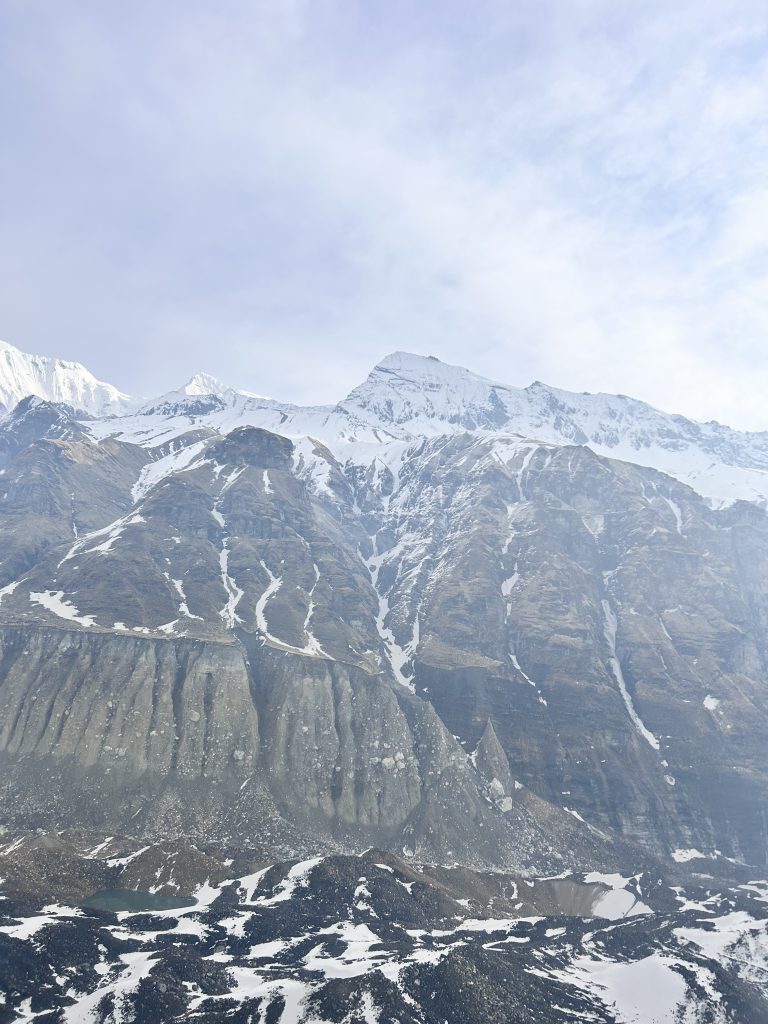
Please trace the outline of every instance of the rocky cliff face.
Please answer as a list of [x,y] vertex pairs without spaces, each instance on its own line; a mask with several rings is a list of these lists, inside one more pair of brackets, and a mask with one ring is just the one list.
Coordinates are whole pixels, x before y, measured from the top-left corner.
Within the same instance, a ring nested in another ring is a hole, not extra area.
[[[536,405],[544,440],[511,432],[519,394],[438,367],[420,384],[399,365],[386,367],[386,388],[369,383],[335,409],[296,411],[247,398],[222,387],[211,397],[194,387],[132,416],[79,423],[68,409],[36,400],[22,403],[0,430],[2,560],[0,564],[0,744],[3,822],[23,828],[88,826],[157,837],[181,834],[260,843],[282,855],[381,845],[423,860],[556,870],[668,858],[682,848],[764,866],[768,847],[768,583],[768,520],[757,502],[716,506],[696,489],[656,469],[606,457],[588,430],[576,436],[550,400]],[[732,460],[737,439],[687,426],[681,442]],[[639,421],[658,443],[662,420],[636,416],[629,430],[623,405],[615,448],[639,443]],[[738,459],[757,474],[759,438],[751,438]],[[302,415],[318,434],[295,435]]]
[[403,677],[434,705],[445,722],[472,750],[490,718],[516,778],[550,801],[566,804],[591,822],[660,849],[697,844],[716,849],[722,839],[732,856],[761,859],[766,855],[764,746],[768,733],[766,706],[764,562],[767,536],[764,514],[747,505],[714,512],[700,496],[656,472],[599,458],[588,449],[464,437],[425,442],[407,455],[395,488],[381,500],[376,576],[393,638],[389,650]]

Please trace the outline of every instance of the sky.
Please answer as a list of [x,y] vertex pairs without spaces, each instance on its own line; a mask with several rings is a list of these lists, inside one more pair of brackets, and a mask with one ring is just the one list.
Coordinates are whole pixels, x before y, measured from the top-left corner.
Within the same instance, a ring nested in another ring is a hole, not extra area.
[[390,350],[428,353],[518,387],[536,380],[572,390],[631,394],[664,409],[748,429],[768,429],[768,11],[763,0],[637,0],[411,0],[268,0],[133,0],[129,5],[85,0],[0,0],[0,337],[26,351],[75,359],[132,395],[157,395],[202,370],[244,389],[299,403],[327,403],[344,396]]

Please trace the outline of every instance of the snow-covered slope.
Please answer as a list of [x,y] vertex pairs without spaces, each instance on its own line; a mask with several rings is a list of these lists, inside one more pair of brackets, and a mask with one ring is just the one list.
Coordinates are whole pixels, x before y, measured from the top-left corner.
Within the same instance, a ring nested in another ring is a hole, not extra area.
[[713,458],[735,466],[768,469],[768,432],[754,433],[739,432],[715,422],[698,423],[679,415],[663,413],[644,402],[622,395],[572,393],[536,382],[523,389],[491,381],[462,368],[448,365],[431,358],[399,352],[388,356],[374,368],[365,382],[353,390],[338,407],[375,425],[417,437],[465,430],[482,432],[511,431],[527,437],[561,443],[582,444],[629,459],[651,448],[675,452],[686,446],[698,446]]
[[374,367],[367,379],[334,406],[302,407],[241,391],[201,372],[181,387],[138,406],[114,387],[97,380],[80,364],[25,354],[11,346],[0,342],[0,411],[9,409],[29,394],[75,407],[93,419],[89,428],[96,439],[112,435],[150,447],[164,444],[194,429],[225,433],[239,426],[256,426],[295,439],[308,437],[325,445],[341,463],[368,465],[378,452],[389,462],[384,446],[403,450],[403,442],[466,432],[503,438],[513,435],[556,445],[583,445],[602,455],[660,470],[689,485],[718,507],[744,499],[768,508],[768,432],[743,433],[714,422],[701,423],[654,409],[649,404],[621,395],[571,393],[536,382],[523,389],[500,383],[430,357],[395,351]]
[[256,426],[293,438],[311,437],[322,442],[340,462],[368,465],[377,454],[390,461],[384,449],[394,446],[401,453],[405,441],[466,432],[503,439],[512,435],[556,445],[585,445],[599,454],[659,470],[691,486],[718,507],[741,499],[768,506],[768,433],[744,433],[713,422],[703,424],[656,410],[647,404],[625,396],[568,393],[537,382],[524,389],[497,383],[463,369],[426,357],[399,352],[389,355],[373,369],[366,380],[335,406],[301,407],[236,391],[200,374],[184,387],[145,404],[138,414],[91,425],[96,437],[112,435],[148,446],[156,446],[202,426],[222,434],[242,425]]
[[353,390],[337,409],[401,437],[429,436],[464,431],[483,433],[513,433],[550,443],[588,446],[597,453],[661,470],[682,481],[720,505],[742,499],[764,503],[768,500],[768,432],[754,433],[739,432],[715,422],[698,423],[678,415],[664,413],[643,402],[621,395],[571,393],[536,382],[524,389],[501,384],[431,358],[396,351],[376,366],[365,382]]
[[55,403],[63,403],[90,416],[101,416],[125,412],[130,405],[130,398],[111,385],[98,380],[81,364],[53,358],[28,354],[5,342],[0,342],[0,411],[9,411],[23,398],[33,395]]

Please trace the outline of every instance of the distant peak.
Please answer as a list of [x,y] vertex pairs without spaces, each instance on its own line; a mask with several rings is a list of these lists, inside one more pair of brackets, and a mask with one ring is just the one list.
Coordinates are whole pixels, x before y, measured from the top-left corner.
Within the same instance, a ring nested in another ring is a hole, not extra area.
[[190,396],[217,395],[222,395],[232,390],[232,389],[216,378],[211,375],[204,373],[197,373],[179,390],[184,394]]
[[396,369],[405,366],[416,366],[431,363],[440,363],[441,361],[434,355],[424,355],[398,350],[387,355],[377,364],[377,368],[392,369]]
[[434,355],[424,355],[400,351],[395,351],[380,361],[373,370],[374,375],[381,371],[392,373],[413,379],[435,382],[453,382],[459,380],[471,380],[492,383],[485,378],[464,367],[444,362]]
[[50,365],[53,369],[76,372],[89,378],[93,376],[82,363],[53,356],[44,356],[25,352],[12,344],[5,341],[0,340],[0,353],[4,353],[7,361],[16,360]]
[[0,410],[8,411],[22,399],[30,395],[59,404],[64,404],[86,415],[104,415],[124,411],[130,402],[129,397],[113,386],[96,378],[82,364],[53,357],[36,355],[24,352],[8,342],[0,341]]

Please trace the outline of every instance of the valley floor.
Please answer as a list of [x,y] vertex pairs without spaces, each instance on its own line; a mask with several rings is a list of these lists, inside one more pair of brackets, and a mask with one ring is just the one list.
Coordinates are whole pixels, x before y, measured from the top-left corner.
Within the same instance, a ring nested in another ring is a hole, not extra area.
[[0,838],[0,1020],[62,1024],[193,1021],[209,1024],[481,1024],[595,1022],[633,1024],[760,1024],[768,1021],[768,882],[743,879],[717,880],[681,864],[679,878],[656,878],[647,870],[633,877],[597,873],[544,878],[411,865],[380,851],[258,866],[248,851],[205,851],[179,841],[142,846],[130,840],[82,833],[18,834]]

